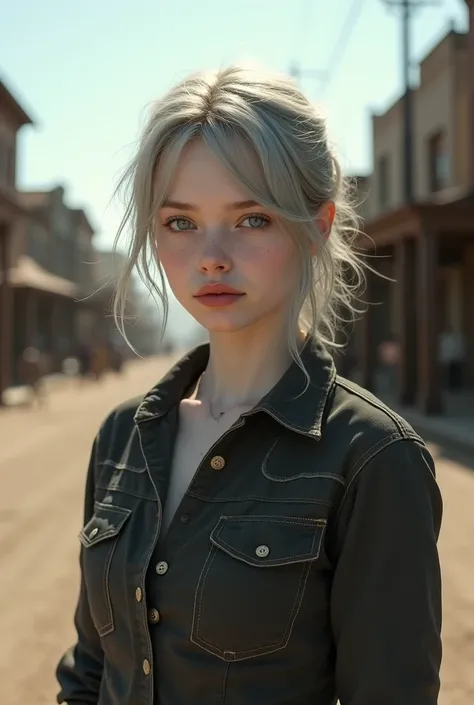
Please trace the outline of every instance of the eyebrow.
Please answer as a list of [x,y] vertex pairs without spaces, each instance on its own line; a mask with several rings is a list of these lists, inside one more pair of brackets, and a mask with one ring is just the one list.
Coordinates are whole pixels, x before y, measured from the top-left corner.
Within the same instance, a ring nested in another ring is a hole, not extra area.
[[[182,202],[170,199],[167,199],[162,203],[161,208],[172,208],[184,211],[198,211],[199,209],[196,205],[184,202]],[[253,200],[245,200],[230,203],[225,206],[225,210],[228,211],[242,210],[247,208],[262,207],[259,203]]]

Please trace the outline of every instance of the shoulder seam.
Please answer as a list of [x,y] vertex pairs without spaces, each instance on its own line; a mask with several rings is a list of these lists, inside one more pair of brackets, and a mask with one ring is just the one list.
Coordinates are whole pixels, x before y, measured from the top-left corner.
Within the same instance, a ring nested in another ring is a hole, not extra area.
[[[367,402],[367,403],[383,412],[387,416],[390,418],[398,430],[402,438],[412,438],[413,434],[408,431],[401,422],[401,420],[399,416],[387,406],[381,402],[377,402],[377,400],[370,398],[365,394],[364,394],[362,389],[357,389],[352,386],[350,382],[342,378],[338,375],[336,379],[336,384]],[[414,435],[422,442],[424,441],[416,434]]]
[[339,503],[336,513],[337,518],[352,486],[363,470],[368,464],[371,461],[384,450],[395,443],[402,441],[414,442],[426,447],[422,439],[416,434],[400,436],[396,433],[393,433],[381,439],[376,443],[357,460],[354,466],[352,475],[345,488],[344,493]]

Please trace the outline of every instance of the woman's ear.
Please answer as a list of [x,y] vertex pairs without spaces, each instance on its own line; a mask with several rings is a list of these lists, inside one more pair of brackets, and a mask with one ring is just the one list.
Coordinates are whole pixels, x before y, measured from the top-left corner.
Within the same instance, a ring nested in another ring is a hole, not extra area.
[[331,233],[332,228],[336,212],[335,202],[329,201],[322,205],[316,217],[316,223],[320,231],[327,240]]
[[[319,231],[327,241],[330,236],[336,213],[336,207],[334,201],[328,201],[323,203],[316,216],[315,221]],[[312,252],[313,256],[317,254],[315,244],[312,247]]]

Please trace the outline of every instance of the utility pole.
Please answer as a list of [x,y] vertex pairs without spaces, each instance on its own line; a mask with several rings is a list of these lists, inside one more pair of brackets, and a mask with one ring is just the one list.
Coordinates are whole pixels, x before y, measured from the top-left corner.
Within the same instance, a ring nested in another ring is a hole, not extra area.
[[406,205],[411,205],[414,199],[413,176],[413,108],[411,78],[412,61],[411,56],[411,24],[414,10],[422,7],[433,6],[439,3],[421,0],[383,0],[387,6],[402,9],[402,57],[404,92],[403,105],[404,139],[404,167],[403,171],[404,179],[404,199]]

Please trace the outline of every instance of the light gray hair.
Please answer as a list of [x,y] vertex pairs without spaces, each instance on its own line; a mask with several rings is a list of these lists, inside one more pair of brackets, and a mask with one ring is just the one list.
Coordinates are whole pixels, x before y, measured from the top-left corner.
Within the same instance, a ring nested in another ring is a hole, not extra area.
[[[117,191],[125,187],[126,209],[117,234],[116,245],[128,230],[128,253],[125,266],[118,280],[114,304],[114,316],[119,329],[126,339],[124,316],[130,279],[135,268],[151,293],[162,304],[164,332],[168,315],[168,304],[164,272],[156,255],[154,219],[165,197],[183,148],[193,139],[200,138],[256,201],[275,213],[296,245],[300,256],[301,274],[290,312],[288,345],[292,356],[300,365],[297,340],[298,329],[331,348],[339,347],[338,334],[359,311],[356,306],[357,297],[365,282],[365,264],[354,245],[359,233],[359,220],[352,202],[351,182],[343,176],[340,164],[328,139],[325,120],[299,90],[295,83],[287,77],[239,67],[230,67],[216,72],[195,74],[186,78],[155,103],[140,139],[136,153],[121,179]],[[321,206],[331,200],[336,204],[336,214],[330,237],[319,231],[315,218]],[[242,140],[257,158],[258,170],[248,157],[249,149],[242,149]],[[152,269],[157,269],[158,277],[153,275]]]

